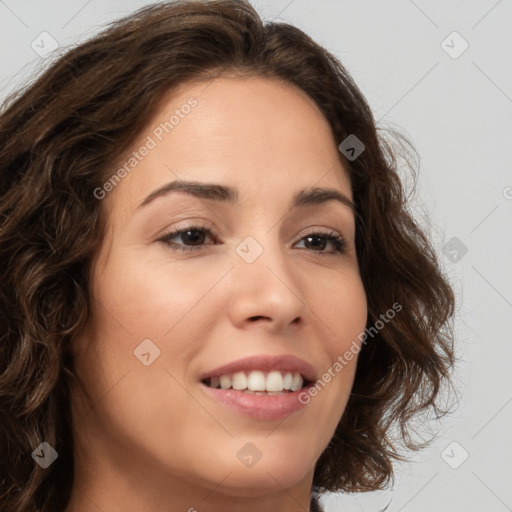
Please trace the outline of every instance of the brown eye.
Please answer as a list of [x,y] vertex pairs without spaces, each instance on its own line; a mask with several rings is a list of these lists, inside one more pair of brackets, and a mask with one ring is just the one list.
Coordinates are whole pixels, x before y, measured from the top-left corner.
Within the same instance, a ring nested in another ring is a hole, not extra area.
[[[203,226],[190,226],[182,229],[176,229],[171,232],[164,235],[158,241],[162,242],[169,246],[170,248],[183,251],[196,250],[200,249],[205,244],[205,240],[209,237],[212,237],[211,229]],[[181,240],[181,243],[174,241],[176,240]]]
[[[345,249],[346,242],[341,236],[334,232],[327,233],[323,233],[312,233],[308,234],[301,239],[301,241],[305,241],[306,249],[310,249],[317,253],[322,254],[335,255],[343,253]],[[329,243],[334,247],[334,250],[328,251],[324,250]]]

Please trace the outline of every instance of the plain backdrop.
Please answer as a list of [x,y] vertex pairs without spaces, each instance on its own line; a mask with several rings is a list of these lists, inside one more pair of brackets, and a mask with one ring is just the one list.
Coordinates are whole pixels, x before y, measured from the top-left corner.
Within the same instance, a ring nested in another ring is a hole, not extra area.
[[[457,411],[436,426],[439,435],[430,448],[415,457],[413,464],[396,466],[396,484],[389,491],[357,496],[333,495],[323,500],[328,510],[377,511],[391,500],[388,512],[471,512],[512,510],[512,441],[509,434],[512,420],[512,330],[509,324],[512,314],[512,0],[371,0],[252,0],[264,20],[283,21],[297,26],[335,54],[346,66],[365,95],[380,126],[398,127],[411,139],[420,156],[418,188],[411,204],[420,223],[428,229],[457,294],[456,334],[459,360],[455,378],[461,397]],[[40,57],[43,37],[47,49],[54,40],[61,48],[91,36],[106,23],[149,3],[143,0],[0,0],[0,96],[1,100],[53,57]]]

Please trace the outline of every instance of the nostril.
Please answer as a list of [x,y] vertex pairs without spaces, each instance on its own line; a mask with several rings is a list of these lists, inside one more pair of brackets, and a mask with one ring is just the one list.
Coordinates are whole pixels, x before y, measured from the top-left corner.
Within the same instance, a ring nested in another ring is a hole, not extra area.
[[258,319],[263,319],[268,318],[264,316],[258,315],[259,316],[254,316],[250,318],[251,321],[260,320]]

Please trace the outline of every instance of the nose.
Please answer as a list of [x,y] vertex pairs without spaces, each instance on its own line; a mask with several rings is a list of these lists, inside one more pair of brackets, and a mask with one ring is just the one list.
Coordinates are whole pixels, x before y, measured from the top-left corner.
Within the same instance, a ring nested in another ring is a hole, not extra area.
[[254,325],[259,325],[270,333],[278,333],[289,327],[301,325],[304,321],[309,308],[301,290],[301,276],[293,269],[283,247],[277,242],[267,243],[263,246],[263,252],[253,261],[249,262],[238,254],[234,255],[234,269],[231,273],[231,284],[228,311],[232,324],[241,329],[253,328]]

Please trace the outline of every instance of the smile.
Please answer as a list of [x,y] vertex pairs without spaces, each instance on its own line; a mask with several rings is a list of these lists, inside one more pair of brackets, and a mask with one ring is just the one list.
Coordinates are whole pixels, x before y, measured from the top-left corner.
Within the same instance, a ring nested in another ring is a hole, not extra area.
[[200,376],[201,388],[210,398],[224,409],[258,420],[281,420],[295,412],[300,410],[306,405],[299,400],[299,395],[316,380],[316,372],[310,364],[294,356],[282,355],[284,356],[255,356],[230,363]]
[[248,372],[241,371],[233,374],[224,374],[219,377],[213,377],[209,379],[205,379],[204,383],[212,388],[225,390],[230,389],[237,391],[243,391],[247,393],[270,394],[296,391],[303,388],[304,380],[300,373],[274,370],[269,372],[265,372],[256,370]]

